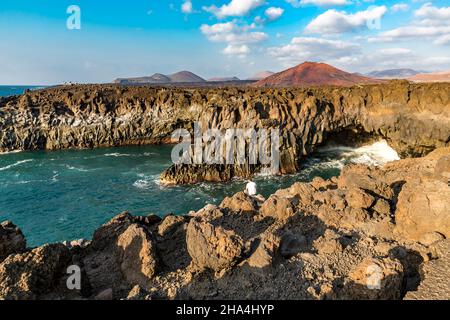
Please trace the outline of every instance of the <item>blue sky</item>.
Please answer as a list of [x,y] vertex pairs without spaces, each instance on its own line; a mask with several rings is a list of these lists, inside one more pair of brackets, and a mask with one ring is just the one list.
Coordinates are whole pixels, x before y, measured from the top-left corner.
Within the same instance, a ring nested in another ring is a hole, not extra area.
[[[152,0],[107,1],[103,0],[1,0],[0,5],[0,84],[55,84],[67,81],[82,82],[110,82],[113,78],[150,75],[156,72],[167,74],[182,70],[190,70],[206,78],[218,76],[237,76],[244,79],[261,70],[279,71],[307,60],[326,62],[348,71],[359,72],[393,68],[411,68],[430,71],[450,70],[450,4],[448,0],[422,1],[418,0]],[[68,29],[66,23],[70,15],[66,10],[71,4],[80,7],[81,29]]]

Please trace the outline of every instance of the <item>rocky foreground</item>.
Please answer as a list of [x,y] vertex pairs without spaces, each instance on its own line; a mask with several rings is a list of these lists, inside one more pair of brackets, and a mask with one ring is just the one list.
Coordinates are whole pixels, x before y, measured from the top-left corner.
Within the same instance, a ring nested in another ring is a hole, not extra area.
[[[231,128],[280,129],[280,173],[295,173],[301,169],[302,159],[312,152],[319,146],[331,139],[344,143],[383,138],[403,157],[423,156],[436,148],[450,145],[450,83],[411,84],[406,81],[393,81],[385,84],[357,86],[347,88],[328,87],[289,89],[227,88],[214,89],[184,88],[123,87],[118,85],[83,85],[59,87],[25,93],[24,95],[0,99],[0,152],[16,150],[57,150],[71,148],[84,148],[161,143],[169,143],[175,129],[184,128],[192,132],[194,122],[198,122],[203,131],[212,128],[224,131]],[[201,181],[227,181],[235,177],[245,177],[261,170],[261,166],[215,165],[204,166],[174,165],[162,173],[161,182],[170,184],[195,183]]]
[[[310,183],[297,183],[286,189],[278,191],[262,203],[241,193],[227,198],[218,206],[209,205],[187,216],[167,216],[162,219],[156,216],[134,217],[127,213],[122,213],[98,229],[90,242],[75,241],[63,244],[50,244],[34,249],[26,248],[25,238],[19,229],[10,222],[2,223],[0,229],[0,299],[301,299],[450,299],[450,148],[439,148],[423,158],[400,160],[378,168],[356,165],[345,167],[340,177],[327,180],[316,178]],[[81,267],[81,290],[69,290],[66,285],[67,269],[71,264]]]

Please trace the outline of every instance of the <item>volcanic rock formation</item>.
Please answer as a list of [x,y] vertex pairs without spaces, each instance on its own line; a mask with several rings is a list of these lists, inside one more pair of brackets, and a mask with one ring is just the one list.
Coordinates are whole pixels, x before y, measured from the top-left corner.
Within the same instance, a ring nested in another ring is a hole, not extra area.
[[[411,84],[405,81],[394,81],[387,84],[359,86],[347,88],[271,89],[237,88],[215,89],[192,89],[133,87],[123,87],[112,85],[90,85],[59,87],[25,93],[24,95],[0,99],[0,151],[79,148],[166,143],[172,142],[171,136],[175,129],[183,128],[193,133],[193,123],[197,122],[203,131],[212,128],[224,131],[231,128],[280,129],[280,173],[294,173],[301,169],[302,159],[326,141],[333,139],[340,143],[353,142],[357,143],[364,139],[383,138],[403,157],[425,155],[437,147],[449,146],[450,140],[450,84]],[[201,181],[227,181],[234,177],[246,177],[262,169],[262,165],[174,165],[162,174],[162,182],[170,184],[179,183],[193,183]]]

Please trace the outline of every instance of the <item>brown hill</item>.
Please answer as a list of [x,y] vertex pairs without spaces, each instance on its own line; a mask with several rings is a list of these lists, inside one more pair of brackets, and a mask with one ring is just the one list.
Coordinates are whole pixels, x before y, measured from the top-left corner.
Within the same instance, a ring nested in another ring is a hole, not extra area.
[[205,82],[205,80],[199,76],[189,71],[182,71],[168,76],[172,82],[181,82],[186,83],[201,82]]
[[155,73],[155,74],[149,77],[122,78],[119,78],[113,81],[113,83],[117,83],[125,85],[148,84],[158,84],[181,83],[201,83],[207,81],[193,73],[189,71],[181,71],[170,75],[164,75],[159,73]]
[[412,77],[408,78],[409,81],[416,82],[450,82],[450,70],[446,72],[427,73],[425,74],[418,74]]
[[379,83],[383,82],[382,80],[374,79],[359,75],[346,72],[324,63],[309,62],[305,62],[297,66],[275,74],[257,82],[253,85],[260,87],[280,87],[303,86],[321,86],[325,85],[346,86],[351,86],[356,84]]
[[276,73],[269,71],[262,71],[253,75],[252,77],[248,78],[248,80],[261,80],[266,78]]

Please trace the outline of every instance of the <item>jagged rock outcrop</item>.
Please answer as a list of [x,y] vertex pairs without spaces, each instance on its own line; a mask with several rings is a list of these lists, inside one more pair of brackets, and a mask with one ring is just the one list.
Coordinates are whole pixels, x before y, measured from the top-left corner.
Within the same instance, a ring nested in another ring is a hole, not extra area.
[[290,199],[279,197],[276,195],[271,195],[262,205],[260,211],[263,216],[276,218],[277,219],[286,219],[295,214],[294,213],[293,206]]
[[25,253],[9,255],[0,265],[0,300],[12,300],[35,299],[50,292],[55,286],[65,271],[64,268],[68,266],[70,259],[70,253],[66,246],[58,243],[53,245],[45,245]]
[[[134,217],[127,213],[120,214],[94,232],[93,240],[82,246],[48,245],[34,249],[27,249],[22,253],[10,253],[0,265],[0,298],[16,299],[222,299],[433,299],[448,297],[449,258],[448,231],[445,226],[450,219],[450,210],[440,211],[439,201],[447,202],[435,195],[447,195],[450,186],[442,181],[442,172],[446,172],[450,148],[440,148],[423,158],[395,161],[380,167],[353,165],[345,167],[339,177],[328,180],[317,178],[310,182],[299,182],[277,192],[263,203],[242,193],[226,198],[220,206],[208,205],[186,217],[169,215],[161,219],[153,215],[146,217]],[[66,272],[67,265],[78,265],[82,273],[82,290],[71,291],[65,285],[67,277]],[[434,201],[421,197],[411,197],[411,188],[415,184]],[[433,223],[435,217],[440,223]]]
[[254,198],[249,196],[243,192],[239,192],[230,197],[226,197],[221,203],[219,207],[228,209],[232,211],[240,211],[252,213],[250,212],[256,212],[258,209],[258,201]]
[[19,228],[9,221],[5,221],[0,224],[0,263],[9,255],[15,253],[20,253],[24,251],[26,247],[26,240],[23,234]]
[[[45,149],[50,150],[159,143],[167,143],[175,129],[184,128],[193,133],[193,123],[198,121],[203,131],[213,127],[222,131],[232,128],[280,129],[280,174],[299,171],[302,158],[314,151],[316,147],[331,138],[342,141],[360,140],[362,136],[381,136],[403,156],[422,156],[439,147],[448,146],[450,141],[450,83],[424,84],[411,84],[405,81],[394,81],[386,84],[358,86],[347,88],[259,89],[252,88],[196,89],[135,87],[123,87],[116,85],[87,85],[59,87],[25,93],[21,96],[5,98],[0,101],[0,151]],[[200,181],[226,181],[234,177],[246,177],[261,169],[262,165],[174,165],[163,173],[161,179],[162,183],[192,183]]]
[[166,270],[176,270],[187,267],[192,260],[188,252],[186,240],[186,234],[189,222],[189,217],[183,216],[167,215],[157,227],[157,241],[158,255]]
[[159,265],[159,259],[153,234],[148,228],[156,221],[152,219],[136,218],[125,212],[119,215],[104,225],[96,231],[90,244],[79,258],[83,266],[89,281],[92,293],[97,295],[107,290],[112,290],[113,297],[116,297],[122,293],[127,284],[133,284],[146,288],[150,280],[157,273]]
[[120,259],[121,263],[120,268],[127,282],[137,284],[141,286],[145,286],[147,279],[151,279],[156,274],[157,270],[158,259],[156,253],[156,245],[150,234],[143,227],[133,224],[128,227],[118,238],[117,245],[121,249]]
[[228,230],[220,225],[215,225],[214,221],[215,215],[210,216],[208,212],[198,216],[191,220],[188,227],[186,236],[187,248],[190,255],[195,266],[202,270],[209,269],[217,271],[234,266],[244,254],[244,240],[233,230]]
[[397,231],[400,232],[410,239],[427,243],[429,241],[423,239],[429,238],[431,233],[439,233],[446,237],[450,237],[450,221],[449,217],[450,205],[450,189],[447,183],[433,179],[422,178],[418,181],[412,181],[405,184],[400,195],[398,200],[396,217]]

